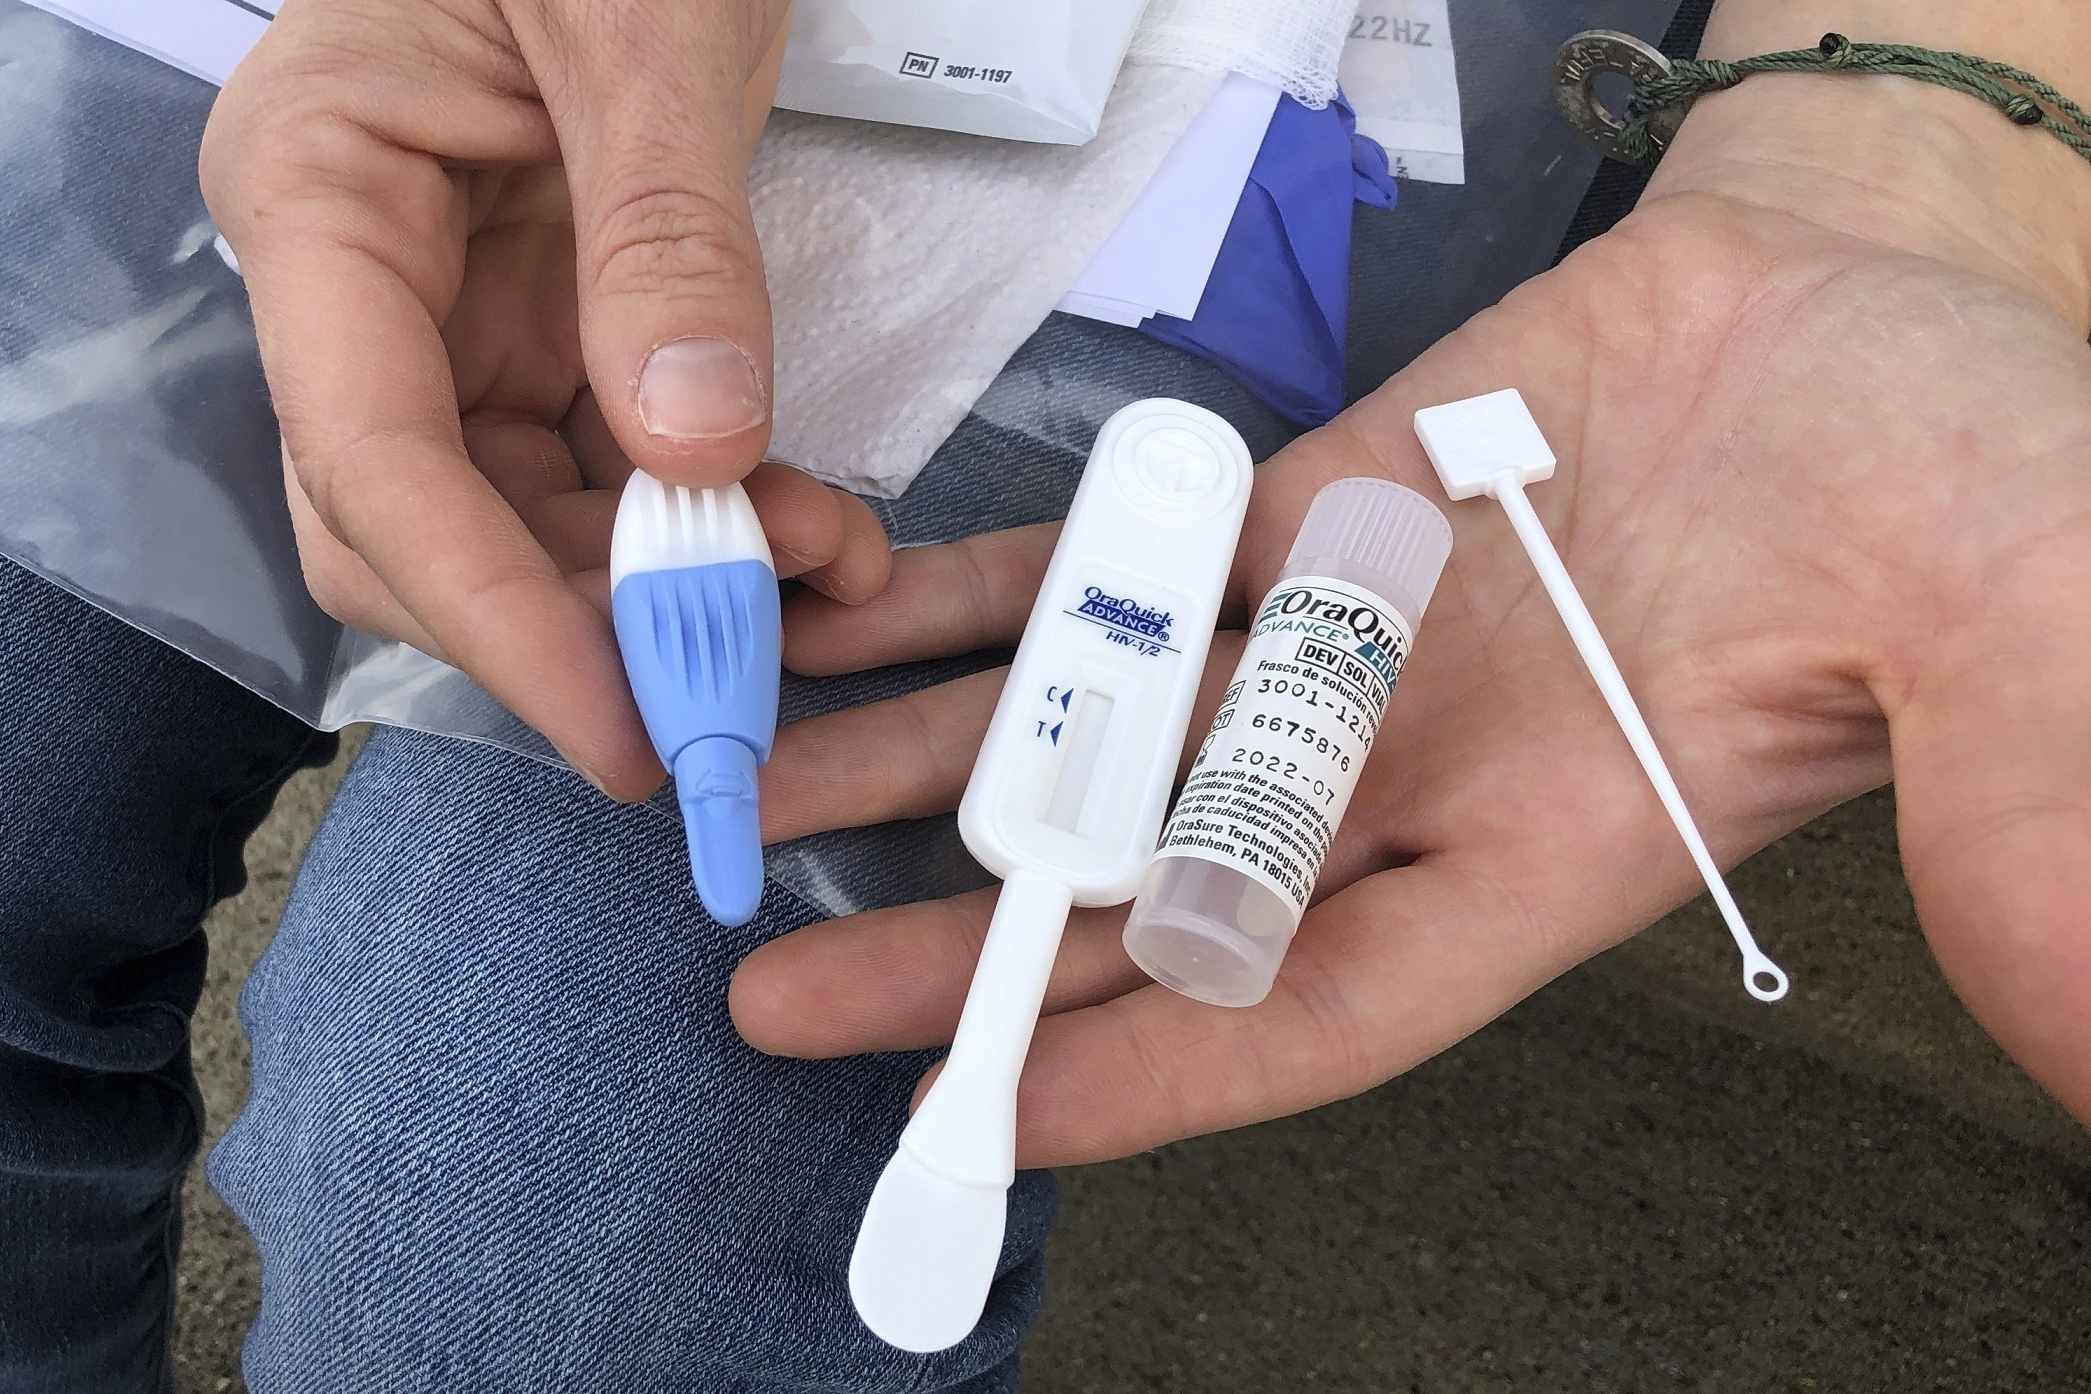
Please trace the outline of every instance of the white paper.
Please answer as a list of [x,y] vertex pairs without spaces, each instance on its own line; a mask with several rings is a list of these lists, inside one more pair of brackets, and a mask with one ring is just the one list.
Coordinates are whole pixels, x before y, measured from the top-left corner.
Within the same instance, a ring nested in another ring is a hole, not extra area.
[[1076,291],[1071,291],[1055,306],[1059,311],[1125,327],[1134,328],[1155,313],[1154,306]]
[[1059,306],[1062,311],[1124,325],[1134,325],[1157,312],[1188,320],[1194,315],[1281,95],[1279,88],[1238,74],[1230,74],[1163,162],[1137,202]]
[[1464,184],[1463,146],[1459,94],[1447,0],[1362,0],[1349,33],[1340,70],[1341,84],[1358,117],[1358,129],[1385,148],[1396,177],[1437,183]]
[[26,0],[30,4],[220,86],[264,32],[282,0]]

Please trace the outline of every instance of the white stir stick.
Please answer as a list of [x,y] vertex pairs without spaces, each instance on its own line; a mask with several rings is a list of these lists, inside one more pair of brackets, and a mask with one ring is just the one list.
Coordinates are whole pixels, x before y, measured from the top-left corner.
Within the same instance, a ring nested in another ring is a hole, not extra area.
[[1534,419],[1515,388],[1417,411],[1414,427],[1449,498],[1459,501],[1486,494],[1501,503],[1584,662],[1688,850],[1743,957],[1745,989],[1762,1002],[1778,1001],[1788,992],[1788,977],[1758,946],[1694,822],[1657,745],[1598,628],[1524,492],[1524,485],[1550,478],[1557,462]]

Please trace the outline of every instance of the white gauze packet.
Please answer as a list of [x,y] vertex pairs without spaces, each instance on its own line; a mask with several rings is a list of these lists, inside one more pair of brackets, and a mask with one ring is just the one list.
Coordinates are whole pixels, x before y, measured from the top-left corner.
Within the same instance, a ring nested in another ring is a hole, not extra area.
[[1148,0],[796,0],[776,104],[792,110],[1053,144],[1085,144],[1097,134],[1106,102]]

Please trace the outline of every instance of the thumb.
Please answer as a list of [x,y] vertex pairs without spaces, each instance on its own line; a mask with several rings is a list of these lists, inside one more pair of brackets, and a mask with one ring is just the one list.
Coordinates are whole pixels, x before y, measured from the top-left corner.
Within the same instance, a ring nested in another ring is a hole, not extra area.
[[2091,547],[2080,540],[2020,564],[2010,590],[2024,608],[2008,621],[1995,605],[1976,623],[1977,637],[1946,649],[1949,659],[1890,720],[1903,859],[1921,921],[1945,973],[1970,1010],[2026,1070],[2081,1120],[2091,1123],[2091,703],[2091,639],[2070,616],[2077,598],[2091,591]]
[[648,0],[568,8],[572,31],[549,40],[563,81],[544,85],[566,160],[576,226],[581,343],[587,375],[613,433],[636,465],[664,479],[696,486],[737,481],[762,459],[769,440],[772,358],[770,309],[746,188],[748,163],[768,112],[784,41],[781,5],[708,3],[660,5]]

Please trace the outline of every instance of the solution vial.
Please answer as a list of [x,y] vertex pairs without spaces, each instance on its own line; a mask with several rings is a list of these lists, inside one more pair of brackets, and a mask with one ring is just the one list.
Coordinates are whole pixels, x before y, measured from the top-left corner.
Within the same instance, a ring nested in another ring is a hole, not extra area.
[[1123,933],[1127,953],[1153,979],[1192,998],[1220,1006],[1251,1007],[1268,994],[1316,883],[1452,545],[1451,529],[1443,514],[1420,494],[1386,480],[1353,477],[1330,484],[1316,494],[1277,582],[1256,613],[1245,650],[1182,791]]

